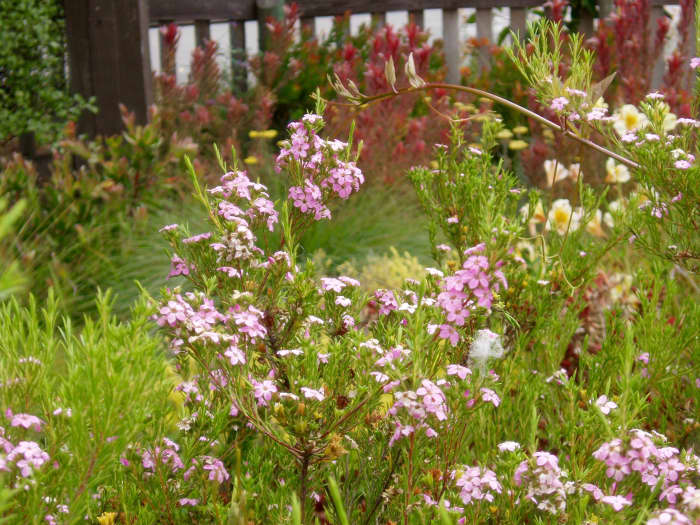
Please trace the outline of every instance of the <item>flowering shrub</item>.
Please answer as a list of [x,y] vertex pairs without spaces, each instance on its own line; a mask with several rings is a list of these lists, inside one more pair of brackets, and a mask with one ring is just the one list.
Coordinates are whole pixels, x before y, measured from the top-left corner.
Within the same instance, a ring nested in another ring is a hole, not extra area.
[[[54,523],[87,517],[102,523],[258,522],[273,523],[514,523],[535,522],[692,523],[698,520],[697,408],[700,377],[696,346],[700,320],[691,264],[629,252],[629,233],[646,213],[664,225],[672,204],[621,191],[635,176],[685,185],[658,161],[685,161],[692,166],[672,168],[693,177],[692,134],[676,136],[664,129],[670,111],[654,96],[639,111],[608,119],[587,77],[588,54],[582,53],[565,79],[551,74],[557,53],[544,46],[520,67],[536,81],[545,70],[553,77],[540,85],[539,97],[559,116],[559,124],[514,106],[560,134],[613,159],[609,176],[621,202],[602,213],[606,194],[587,184],[584,166],[552,164],[549,190],[527,189],[497,156],[503,124],[485,118],[477,142],[467,142],[459,122],[449,122],[449,140],[434,145],[432,162],[412,169],[409,176],[426,214],[434,265],[394,286],[368,290],[352,275],[320,275],[302,253],[304,232],[335,217],[338,203],[356,198],[364,179],[352,133],[347,142],[322,136],[324,103],[318,95],[316,110],[289,124],[273,166],[287,182],[284,196],[275,202],[269,189],[239,165],[234,151],[229,164],[216,151],[222,174],[215,187],[204,186],[192,163],[187,162],[196,196],[209,218],[206,227],[167,224],[160,231],[171,246],[171,277],[182,279],[150,303],[151,328],[158,327],[168,352],[168,364],[154,359],[156,347],[145,334],[143,307],[136,311],[133,325],[113,325],[104,306],[78,339],[64,326],[70,380],[53,389],[44,354],[13,355],[2,366],[0,475],[22,497],[1,511],[13,518]],[[430,89],[410,56],[402,58],[407,86],[398,83],[393,59],[384,68],[388,92],[367,96],[336,77],[332,87],[356,106]],[[35,335],[55,332],[47,314],[47,330],[36,332],[36,310],[12,307],[3,326],[20,310],[30,328],[14,334],[13,349],[26,339],[51,352],[56,345]],[[692,237],[692,224],[685,219],[657,231],[675,240]],[[591,126],[612,140],[611,150],[588,140],[583,122],[591,112]],[[555,194],[558,181],[576,177],[576,202]],[[88,385],[111,402],[86,407]],[[151,401],[143,393],[148,375],[161,378]],[[636,237],[653,244],[654,230],[646,229]],[[75,422],[70,435],[53,418]],[[84,360],[76,348],[99,352]],[[168,401],[165,385],[171,380],[176,384]]]

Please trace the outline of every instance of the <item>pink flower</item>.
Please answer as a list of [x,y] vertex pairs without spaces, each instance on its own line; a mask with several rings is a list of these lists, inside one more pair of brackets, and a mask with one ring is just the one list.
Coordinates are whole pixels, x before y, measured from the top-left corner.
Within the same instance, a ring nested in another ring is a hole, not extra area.
[[554,99],[553,99],[551,103],[550,108],[555,111],[560,111],[564,109],[567,104],[568,106],[569,100],[565,97],[558,97]]
[[486,388],[481,388],[480,390],[482,394],[482,400],[485,402],[491,402],[495,407],[499,406],[501,401],[499,397],[493,390]]
[[459,333],[449,324],[440,324],[440,330],[439,334],[438,334],[440,338],[449,340],[452,346],[456,346],[460,339]]
[[623,496],[615,495],[609,495],[607,496],[603,496],[600,501],[609,505],[616,511],[620,511],[624,506],[628,506],[632,503]]
[[230,477],[222,462],[219,460],[210,456],[203,456],[204,463],[203,470],[209,471],[208,479],[211,481],[215,481],[219,483],[223,483],[225,481]]
[[699,66],[700,68],[700,57],[692,57],[690,61],[690,68],[693,69],[697,69]]
[[182,498],[178,500],[178,505],[181,506],[195,506],[199,504],[199,500],[194,498]]
[[231,365],[234,366],[239,364],[243,365],[246,361],[246,357],[244,352],[241,349],[234,345],[232,345],[223,353],[229,360]]
[[181,241],[185,244],[189,244],[199,242],[199,241],[208,239],[212,236],[210,232],[206,232],[187,238],[186,238]]
[[317,390],[307,387],[301,387],[300,390],[303,395],[308,399],[314,399],[320,402],[324,400],[325,396],[322,389]]
[[268,406],[273,394],[279,391],[273,381],[269,380],[265,380],[261,382],[251,379],[251,383],[253,384],[254,388],[254,397],[256,398],[258,405],[263,406]]
[[26,429],[33,427],[37,432],[41,430],[41,426],[44,422],[34,415],[22,413],[19,414],[13,414],[11,421],[11,426],[16,427],[20,426]]
[[449,364],[446,369],[447,375],[456,375],[462,380],[466,379],[466,375],[471,375],[472,373],[470,369],[461,365],[455,364]]

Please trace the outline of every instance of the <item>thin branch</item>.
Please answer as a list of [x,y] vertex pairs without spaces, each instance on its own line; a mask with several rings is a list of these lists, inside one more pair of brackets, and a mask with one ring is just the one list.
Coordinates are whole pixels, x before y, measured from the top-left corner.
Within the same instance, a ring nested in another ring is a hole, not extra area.
[[441,89],[465,92],[470,94],[488,99],[519,112],[545,126],[557,131],[563,135],[601,153],[613,158],[631,168],[638,169],[639,165],[635,162],[576,134],[554,122],[534,112],[500,96],[473,87],[442,83],[428,83],[419,87],[400,88],[397,92],[393,91],[367,97],[355,103],[340,103],[331,101],[327,103],[337,105],[358,107],[362,109],[367,105],[404,94],[425,91],[432,89]]

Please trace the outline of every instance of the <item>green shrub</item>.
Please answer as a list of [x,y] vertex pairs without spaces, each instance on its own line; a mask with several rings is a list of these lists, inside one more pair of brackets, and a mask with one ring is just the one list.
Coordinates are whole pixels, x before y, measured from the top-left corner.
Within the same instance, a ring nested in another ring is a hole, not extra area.
[[0,19],[2,23],[0,30],[0,143],[26,132],[34,132],[40,142],[50,142],[55,139],[67,121],[75,119],[88,105],[84,99],[77,95],[70,95],[67,86],[64,63],[66,52],[62,3],[57,0],[0,0]]

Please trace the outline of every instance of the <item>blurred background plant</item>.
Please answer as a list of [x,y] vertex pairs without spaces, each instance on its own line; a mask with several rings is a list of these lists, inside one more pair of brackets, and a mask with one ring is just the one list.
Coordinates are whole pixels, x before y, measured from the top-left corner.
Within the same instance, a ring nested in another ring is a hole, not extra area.
[[58,0],[1,0],[0,5],[0,18],[2,25],[0,32],[0,153],[23,134],[33,133],[40,144],[51,143],[59,138],[66,122],[77,118],[82,111],[93,108],[90,103],[79,96],[70,94],[65,73],[66,46],[62,2]]

